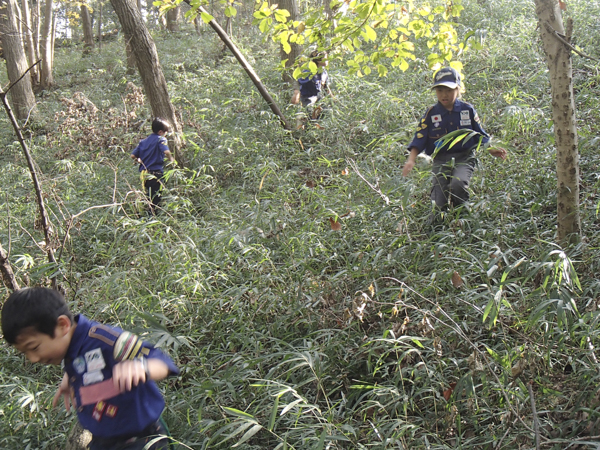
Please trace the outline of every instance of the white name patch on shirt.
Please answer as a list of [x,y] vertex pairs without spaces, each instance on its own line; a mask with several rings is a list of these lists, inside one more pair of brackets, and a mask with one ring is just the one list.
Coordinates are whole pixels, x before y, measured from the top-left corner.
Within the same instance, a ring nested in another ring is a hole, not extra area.
[[461,121],[467,120],[471,120],[470,119],[469,111],[467,110],[465,111],[461,111],[460,115],[461,117]]
[[90,372],[97,371],[103,369],[106,365],[100,348],[95,349],[85,353],[85,358],[87,366],[87,370]]
[[467,126],[471,125],[471,120],[461,120],[460,123],[461,126]]
[[83,374],[83,382],[84,386],[97,383],[104,380],[104,377],[101,371],[94,371],[92,372],[87,372]]

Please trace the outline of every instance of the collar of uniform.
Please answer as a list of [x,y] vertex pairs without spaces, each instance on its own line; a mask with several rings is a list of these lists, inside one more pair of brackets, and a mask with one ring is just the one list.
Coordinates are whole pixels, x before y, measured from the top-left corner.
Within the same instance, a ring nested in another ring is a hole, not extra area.
[[448,111],[442,104],[438,102],[435,106],[433,112],[442,115],[448,114],[452,112],[459,112],[463,110],[464,108],[465,103],[460,100],[461,99],[456,99],[455,103],[454,103],[452,111]]
[[76,322],[76,327],[71,339],[65,358],[71,360],[80,353],[85,337],[88,333],[91,323],[83,314],[77,314],[74,318],[75,324]]

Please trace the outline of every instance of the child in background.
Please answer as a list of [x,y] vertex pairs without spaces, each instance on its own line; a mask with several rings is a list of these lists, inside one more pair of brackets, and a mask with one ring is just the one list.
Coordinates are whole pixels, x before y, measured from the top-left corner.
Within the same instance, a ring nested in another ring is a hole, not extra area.
[[160,192],[163,186],[162,180],[164,172],[163,168],[165,156],[172,163],[174,159],[168,147],[166,136],[169,131],[169,125],[163,118],[155,118],[152,123],[152,128],[153,134],[141,141],[131,154],[131,158],[139,164],[139,170],[141,174],[144,191],[148,195],[150,202],[149,214],[154,215],[161,202],[161,197]]
[[318,68],[322,68],[322,72],[306,77],[300,78],[294,82],[294,92],[291,101],[292,104],[296,104],[301,103],[303,107],[307,108],[311,119],[315,120],[319,118],[322,110],[322,108],[315,106],[318,101],[323,98],[325,92],[332,96],[328,83],[329,79],[328,74],[325,68],[328,65],[327,54],[324,52],[319,53],[316,49],[310,55],[311,60],[316,64]]
[[132,333],[92,321],[80,314],[73,316],[61,294],[55,290],[39,287],[22,289],[11,294],[3,305],[1,322],[4,339],[34,363],[58,365],[63,364],[65,373],[53,401],[53,407],[63,398],[67,412],[73,406],[76,410],[80,424],[93,435],[89,450],[168,450],[170,440],[166,437],[148,447],[144,446],[158,436],[166,436],[168,431],[160,416],[166,404],[155,382],[180,372],[170,358]]
[[[461,87],[461,77],[454,68],[443,68],[436,73],[433,88],[439,102],[427,110],[420,122],[414,137],[408,147],[410,153],[402,171],[403,176],[408,176],[414,166],[418,154],[423,151],[429,156],[434,155],[432,168],[433,180],[431,199],[435,206],[429,221],[432,226],[439,224],[442,214],[448,207],[449,202],[455,208],[466,204],[469,199],[469,185],[476,163],[475,151],[479,145],[486,146],[490,140],[490,136],[483,130],[478,115],[473,106],[460,100]],[[449,143],[436,149],[436,141],[451,132],[460,129],[473,130],[481,135],[481,144],[477,135],[467,140],[461,140],[449,148]],[[488,153],[504,160],[507,156],[507,151],[502,148],[489,148]]]

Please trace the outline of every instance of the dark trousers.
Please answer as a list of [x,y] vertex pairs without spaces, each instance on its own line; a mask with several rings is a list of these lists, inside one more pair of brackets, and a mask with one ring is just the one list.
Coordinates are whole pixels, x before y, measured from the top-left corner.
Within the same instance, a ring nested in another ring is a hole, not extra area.
[[144,174],[143,183],[144,190],[146,193],[150,201],[150,205],[149,212],[152,214],[156,214],[156,210],[159,206],[162,199],[160,192],[162,190],[163,184],[162,180],[163,176],[163,172],[159,171],[148,171]]
[[141,432],[139,436],[129,437],[105,438],[93,437],[89,445],[89,450],[169,450],[169,439],[165,437],[159,440],[146,448],[145,447],[148,443],[156,439],[160,436],[168,436],[168,432],[161,422],[160,420]]
[[459,153],[449,153],[442,151],[434,158],[432,167],[433,177],[433,184],[431,194],[431,199],[439,210],[443,211],[447,209],[449,204],[454,207],[458,207],[469,201],[469,186],[476,164],[476,159],[472,151],[467,151]]

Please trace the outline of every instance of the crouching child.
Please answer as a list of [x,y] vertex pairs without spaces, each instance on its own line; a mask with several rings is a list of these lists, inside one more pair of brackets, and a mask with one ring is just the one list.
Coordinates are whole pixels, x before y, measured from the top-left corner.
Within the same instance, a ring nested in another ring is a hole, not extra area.
[[[1,322],[4,339],[34,363],[49,365],[63,365],[65,373],[53,401],[53,407],[62,399],[68,412],[72,406],[76,411],[81,426],[90,431],[93,437],[89,446],[90,450],[167,450],[169,446],[168,430],[161,417],[165,404],[163,397],[155,382],[179,373],[178,369],[167,355],[129,332],[92,321],[81,314],[73,316],[60,292],[47,288],[26,288],[12,293],[3,305]],[[151,446],[146,445],[155,440]]]

